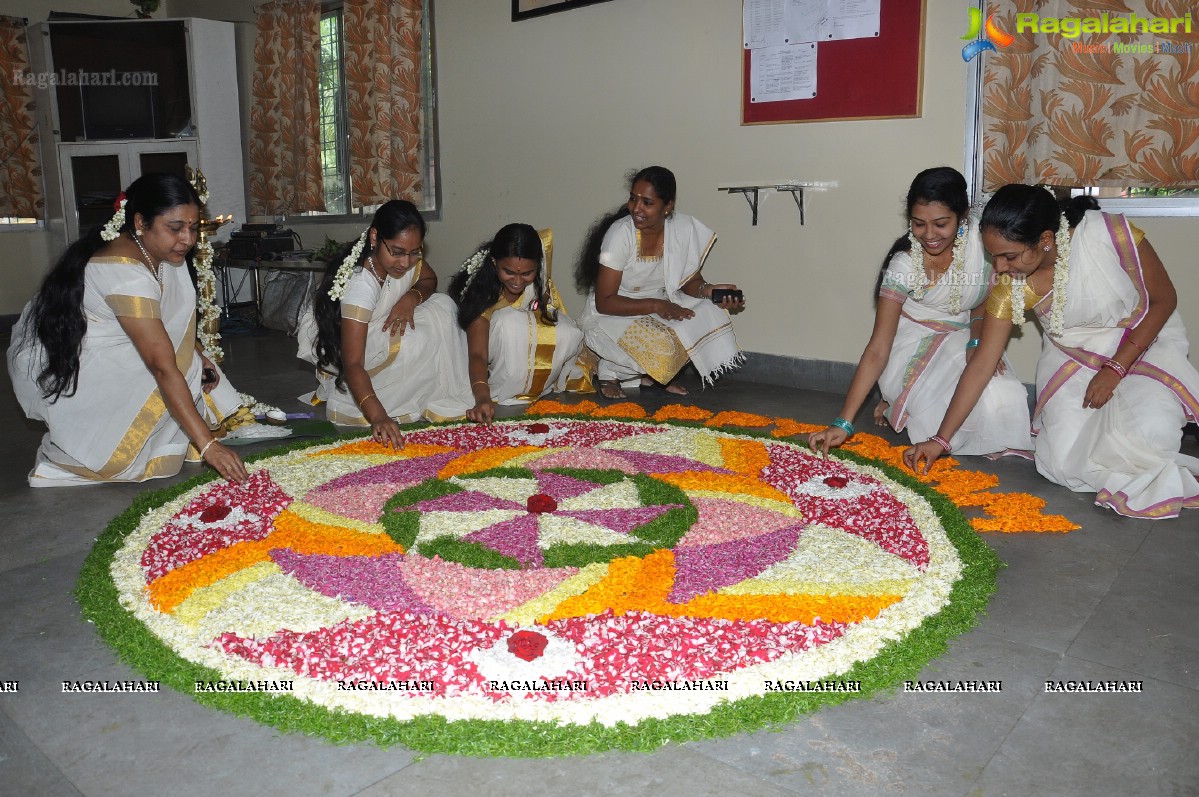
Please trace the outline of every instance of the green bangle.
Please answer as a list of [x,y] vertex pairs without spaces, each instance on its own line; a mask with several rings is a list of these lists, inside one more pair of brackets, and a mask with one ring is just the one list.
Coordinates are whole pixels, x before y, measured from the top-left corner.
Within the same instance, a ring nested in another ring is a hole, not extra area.
[[965,347],[967,351],[968,350],[978,347],[982,341],[978,338],[973,338],[968,341]]
[[845,431],[848,436],[852,437],[855,432],[855,429],[852,423],[842,418],[838,417],[831,422],[829,426],[835,426]]

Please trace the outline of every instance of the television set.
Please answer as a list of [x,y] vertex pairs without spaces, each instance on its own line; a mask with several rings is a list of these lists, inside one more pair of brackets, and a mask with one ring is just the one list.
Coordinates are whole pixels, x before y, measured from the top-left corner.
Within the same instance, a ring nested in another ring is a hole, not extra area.
[[161,136],[156,129],[155,94],[153,86],[100,86],[80,86],[84,136],[87,140],[157,138]]
[[94,21],[50,21],[49,28],[53,71],[61,78],[55,86],[60,140],[66,142],[146,138],[167,139],[189,134],[192,130],[192,100],[190,90],[186,28],[182,20]]

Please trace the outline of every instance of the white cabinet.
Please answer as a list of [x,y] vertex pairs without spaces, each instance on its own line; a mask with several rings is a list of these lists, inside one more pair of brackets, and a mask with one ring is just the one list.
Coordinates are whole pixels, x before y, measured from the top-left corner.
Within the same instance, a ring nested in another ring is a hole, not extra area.
[[145,172],[165,172],[183,174],[185,166],[196,168],[199,163],[197,140],[189,139],[124,142],[118,141],[59,144],[57,148],[67,237],[72,241],[81,231],[106,222],[114,213],[114,196]]
[[49,21],[30,26],[30,55],[33,72],[51,76],[35,93],[46,200],[47,229],[57,238],[54,248],[59,249],[93,226],[109,220],[117,193],[143,173],[161,171],[182,174],[185,166],[201,169],[207,179],[210,212],[244,221],[246,207],[233,23],[190,18],[169,20]]

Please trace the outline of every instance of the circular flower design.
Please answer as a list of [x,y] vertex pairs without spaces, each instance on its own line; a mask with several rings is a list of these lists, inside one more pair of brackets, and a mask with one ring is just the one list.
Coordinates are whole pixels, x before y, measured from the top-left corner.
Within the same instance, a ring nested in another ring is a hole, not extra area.
[[[964,565],[938,514],[923,497],[872,466],[818,457],[793,443],[667,423],[551,420],[411,429],[399,452],[365,440],[300,447],[260,459],[246,485],[206,482],[158,503],[119,538],[109,571],[120,601],[144,629],[177,652],[182,666],[218,671],[224,679],[291,683],[290,712],[316,706],[323,723],[347,714],[369,714],[388,735],[428,749],[472,750],[456,719],[545,723],[562,748],[622,746],[622,729],[655,719],[659,739],[703,736],[708,713],[735,713],[747,724],[786,719],[796,709],[780,683],[834,681],[866,695],[893,682],[863,664],[946,608]],[[491,752],[525,753],[526,731]]]
[[672,548],[696,517],[696,511],[681,489],[643,474],[628,474],[620,470],[540,469],[505,467],[457,476],[447,480],[436,477],[400,493],[386,504],[379,522],[407,553],[439,558],[476,567],[524,569],[546,567],[583,566],[621,556],[649,554],[660,547]]

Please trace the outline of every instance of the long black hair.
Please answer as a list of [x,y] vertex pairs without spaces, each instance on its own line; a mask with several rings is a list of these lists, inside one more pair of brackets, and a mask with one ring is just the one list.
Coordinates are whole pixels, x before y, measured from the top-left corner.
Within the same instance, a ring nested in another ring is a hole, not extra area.
[[[969,203],[966,180],[960,172],[950,167],[935,167],[919,172],[911,184],[906,197],[906,216],[910,221],[913,210],[917,204],[942,203],[958,216],[960,222],[968,215]],[[875,290],[876,297],[889,262],[896,253],[911,251],[911,242],[907,232],[897,239],[883,258]]]
[[1094,197],[1083,195],[1060,201],[1043,188],[1024,184],[1008,184],[998,190],[984,208],[979,228],[993,230],[1005,239],[1028,246],[1036,245],[1045,231],[1055,234],[1060,224],[1061,215],[1065,215],[1069,227],[1073,228],[1081,221],[1086,211],[1099,209],[1099,203]]
[[556,324],[557,313],[548,309],[549,300],[541,273],[543,246],[537,230],[530,225],[521,223],[512,223],[501,228],[490,242],[479,248],[488,250],[473,278],[463,269],[454,275],[447,292],[458,304],[458,322],[464,330],[486,310],[497,302],[502,290],[498,272],[498,261],[510,257],[530,260],[538,264],[533,283],[539,313],[542,320],[551,325]]
[[[51,404],[63,395],[73,396],[77,390],[82,342],[87,330],[87,322],[83,310],[85,267],[98,251],[109,243],[101,237],[102,227],[96,227],[71,244],[47,274],[33,300],[28,321],[24,331],[26,346],[30,335],[35,335],[45,352],[45,365],[37,377],[37,384]],[[125,192],[125,220],[119,231],[132,234],[135,216],[140,214],[148,226],[160,215],[180,205],[201,205],[199,197],[190,183],[176,174],[147,173],[131,183]]]
[[[591,226],[585,239],[575,270],[575,280],[578,291],[586,293],[594,288],[600,266],[599,257],[601,252],[603,239],[609,228],[619,219],[630,214],[626,204],[598,218]],[[650,183],[659,199],[666,205],[676,200],[677,184],[674,174],[667,168],[660,166],[648,166],[637,171],[628,178],[628,185],[630,194],[635,183],[645,181]]]
[[[313,299],[313,307],[317,333],[314,347],[319,368],[336,375],[335,384],[338,389],[343,389],[341,338],[341,308],[339,299],[333,299],[329,294],[344,259],[349,256],[355,244],[348,244],[339,256],[329,260],[322,280]],[[427,229],[425,221],[414,204],[406,200],[390,200],[377,209],[366,234],[368,242],[353,265],[355,271],[360,270],[367,257],[373,254],[373,248],[369,244],[369,229],[375,229],[377,242],[390,239],[409,229],[418,229],[423,242]]]

